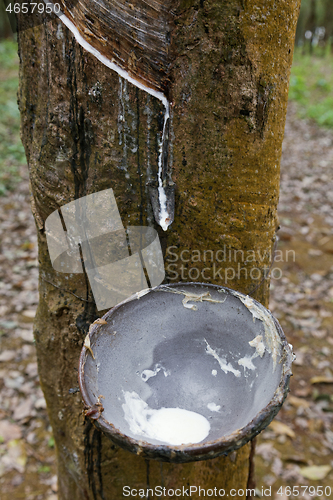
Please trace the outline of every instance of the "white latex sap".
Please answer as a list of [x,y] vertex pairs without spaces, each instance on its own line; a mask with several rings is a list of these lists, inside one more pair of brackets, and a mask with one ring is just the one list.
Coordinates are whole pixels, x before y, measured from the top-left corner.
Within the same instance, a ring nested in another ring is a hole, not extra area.
[[51,8],[52,12],[54,12],[72,33],[79,44],[90,53],[94,55],[99,61],[111,69],[117,72],[120,76],[128,81],[132,84],[160,100],[165,105],[164,121],[161,141],[159,145],[158,168],[158,192],[160,209],[159,210],[159,218],[158,222],[165,232],[173,220],[172,219],[168,211],[167,204],[167,197],[165,189],[163,185],[162,176],[163,148],[166,136],[166,128],[167,122],[170,116],[170,105],[166,96],[161,92],[154,89],[135,79],[125,70],[119,67],[114,61],[109,59],[103,55],[84,38],[82,36],[71,20],[63,13],[61,11],[57,12],[54,7],[54,3],[49,0],[44,0],[44,3]]
[[199,443],[209,435],[210,425],[207,419],[203,416],[197,413],[179,408],[163,408],[156,410],[150,408],[146,402],[142,400],[136,392],[125,391],[124,395],[126,403],[122,405],[126,420],[132,432],[136,434],[172,445],[178,445],[194,443]]

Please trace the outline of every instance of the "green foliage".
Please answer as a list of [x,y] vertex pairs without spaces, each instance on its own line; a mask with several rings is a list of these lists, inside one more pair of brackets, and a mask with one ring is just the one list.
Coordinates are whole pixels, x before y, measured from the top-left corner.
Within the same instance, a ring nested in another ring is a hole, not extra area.
[[5,10],[6,6],[5,7],[5,2],[1,1],[0,2],[0,39],[8,38],[13,39],[16,35],[17,34],[14,35],[11,28],[8,16]]
[[42,465],[38,467],[37,471],[40,473],[47,473],[51,471],[51,467],[47,465]]
[[294,62],[292,66],[289,93],[289,99],[297,103],[299,116],[303,118],[311,118],[321,126],[333,128],[333,57],[328,52],[323,58],[316,55],[303,55],[298,48],[294,55]]
[[[304,46],[304,51],[311,52],[318,42],[322,48],[325,46],[331,47],[333,40],[333,17],[332,0],[302,0],[301,4],[300,13],[297,25],[296,36],[296,46]],[[325,30],[325,36],[319,40],[315,41],[314,46],[310,48],[310,41],[306,41],[304,36],[306,31],[309,30],[315,35],[316,28],[323,27]]]
[[53,436],[51,436],[48,441],[48,447],[53,448],[54,448],[55,444],[55,441]]
[[24,150],[20,138],[20,117],[17,102],[18,74],[18,66],[17,43],[12,40],[2,40],[0,43],[0,141],[0,195],[4,195],[9,190],[14,188],[19,178],[19,168],[26,163]]

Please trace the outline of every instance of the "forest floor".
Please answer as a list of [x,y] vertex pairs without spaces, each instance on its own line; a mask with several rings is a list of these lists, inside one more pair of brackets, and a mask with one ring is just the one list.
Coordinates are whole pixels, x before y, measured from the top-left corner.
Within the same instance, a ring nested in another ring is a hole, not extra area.
[[[271,498],[285,500],[289,493],[288,488],[299,487],[299,496],[294,488],[295,497],[332,499],[333,493],[333,214],[333,131],[323,129],[311,122],[297,117],[294,105],[289,105],[283,151],[280,205],[279,257],[273,266],[276,279],[272,280],[270,308],[280,322],[297,356],[293,366],[294,375],[291,380],[291,391],[281,411],[271,425],[257,437],[256,457],[257,496],[264,496],[261,489],[271,489]],[[36,231],[29,204],[28,169],[23,165],[20,170],[21,178],[14,191],[7,191],[0,199],[0,409],[0,478],[1,500],[57,500],[57,487],[54,442],[46,411],[45,401],[38,381],[37,364],[32,329],[38,298],[38,277]],[[332,487],[331,495],[327,487]]]
[[278,319],[296,355],[290,387],[291,391],[279,414],[269,427],[257,437],[256,456],[257,486],[259,490],[272,486],[272,497],[283,500],[287,498],[290,491],[286,486],[294,488],[295,497],[332,499],[333,493],[333,277],[333,132],[322,128],[310,121],[298,119],[294,104],[289,104],[281,165],[281,177],[279,215],[281,228],[278,233],[280,238],[279,249],[283,250],[283,258],[272,266],[281,268],[281,274],[276,269],[271,285],[270,309]]

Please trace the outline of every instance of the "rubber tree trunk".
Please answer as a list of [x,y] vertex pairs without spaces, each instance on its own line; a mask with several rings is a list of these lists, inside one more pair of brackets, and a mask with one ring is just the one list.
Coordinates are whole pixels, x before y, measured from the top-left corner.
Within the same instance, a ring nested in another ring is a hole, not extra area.
[[[299,0],[182,1],[174,35],[175,53],[172,70],[173,82],[169,160],[175,185],[175,221],[165,233],[155,222],[151,206],[148,186],[157,170],[157,141],[160,131],[159,113],[163,110],[160,102],[122,79],[78,45],[72,35],[58,19],[25,31],[23,15],[19,40],[20,70],[19,104],[22,118],[22,138],[26,151],[31,179],[32,209],[36,222],[39,242],[40,300],[35,323],[35,335],[40,377],[56,442],[58,463],[60,500],[123,499],[123,485],[138,488],[159,485],[168,488],[196,485],[205,488],[244,489],[233,497],[245,499],[251,473],[251,444],[226,457],[182,465],[148,462],[113,445],[83,415],[80,393],[75,392],[79,354],[90,323],[98,316],[89,286],[83,275],[67,275],[53,271],[47,248],[44,223],[50,213],[74,199],[108,188],[113,188],[124,225],[156,225],[163,247],[168,281],[207,281],[228,286],[249,294],[257,284],[269,265],[277,227],[277,208],[279,184],[279,165],[287,104],[288,86]],[[268,279],[256,290],[256,298],[268,305]]]

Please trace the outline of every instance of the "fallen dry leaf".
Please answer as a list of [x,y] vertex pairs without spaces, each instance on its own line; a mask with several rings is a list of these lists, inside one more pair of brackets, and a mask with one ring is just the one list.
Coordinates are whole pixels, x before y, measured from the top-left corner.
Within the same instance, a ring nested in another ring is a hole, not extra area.
[[13,350],[6,350],[1,353],[0,354],[0,362],[6,362],[11,361],[17,356],[17,352]]
[[302,408],[306,408],[310,407],[310,403],[306,400],[301,398],[290,395],[289,394],[287,401],[293,406],[297,408],[302,407]]
[[274,431],[276,434],[281,435],[285,435],[291,438],[295,438],[295,432],[287,425],[281,422],[274,420],[270,423],[270,424],[268,428]]
[[295,390],[294,392],[296,396],[302,398],[309,397],[311,395],[311,391],[310,387],[305,387],[307,388],[300,388]]
[[265,461],[268,461],[278,455],[278,451],[274,447],[273,443],[262,443],[257,446],[256,447],[256,454],[262,456]]
[[30,377],[32,378],[37,377],[38,373],[38,366],[36,362],[31,362],[30,364],[29,362],[25,369],[25,373]]
[[22,322],[27,323],[33,322],[36,314],[36,310],[24,310],[26,311],[22,311],[21,316]]
[[18,439],[22,437],[22,433],[21,429],[18,425],[10,423],[8,420],[2,420],[4,421],[0,421],[0,438],[5,442],[9,441],[13,439]]
[[99,318],[96,320],[95,320],[93,324],[102,324],[100,325],[104,324],[107,324],[107,321],[103,320],[105,319]]
[[288,456],[285,458],[285,462],[291,462],[297,464],[303,464],[307,465],[308,463],[308,462],[304,457],[300,456]]
[[22,440],[13,439],[7,443],[7,454],[3,456],[1,461],[3,468],[3,472],[15,469],[20,473],[24,472],[27,459],[27,455],[24,443]]
[[316,384],[325,383],[332,384],[333,382],[333,377],[319,376],[315,376],[311,378],[310,381],[311,384]]
[[88,333],[85,339],[84,343],[84,347],[89,351],[93,358],[94,359],[95,359],[94,354],[91,347],[90,338],[90,334]]
[[34,406],[37,409],[46,409],[47,407],[46,402],[44,397],[40,397],[42,398],[39,398],[35,401]]
[[30,343],[33,343],[34,339],[33,332],[32,330],[20,330],[19,333],[19,335],[23,341]]
[[28,398],[24,400],[17,406],[16,405],[13,415],[13,419],[17,421],[22,420],[26,418],[31,415],[32,405],[32,401]]
[[332,469],[333,468],[329,465],[323,465],[317,466],[313,465],[315,466],[311,466],[300,468],[299,472],[304,478],[312,480],[320,480],[324,479],[327,475]]

